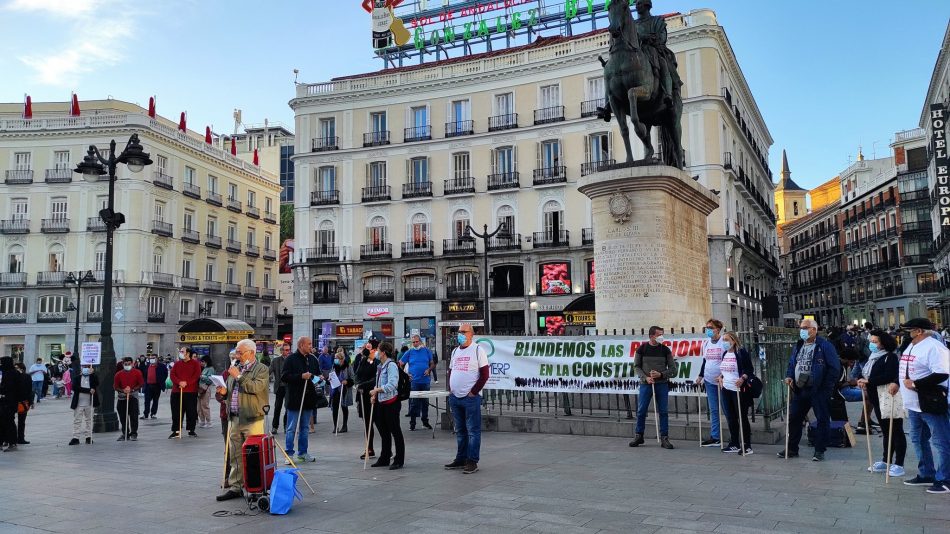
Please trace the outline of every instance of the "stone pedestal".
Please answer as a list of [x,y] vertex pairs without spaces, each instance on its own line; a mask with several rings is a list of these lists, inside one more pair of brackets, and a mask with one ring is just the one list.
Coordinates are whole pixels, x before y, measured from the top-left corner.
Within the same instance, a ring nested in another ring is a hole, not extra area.
[[578,190],[592,199],[592,210],[596,283],[596,328],[616,332],[646,329],[653,325],[679,330],[703,327],[711,314],[710,274],[707,235],[707,217],[718,205],[718,198],[683,171],[669,166],[655,165],[612,169],[580,178]]

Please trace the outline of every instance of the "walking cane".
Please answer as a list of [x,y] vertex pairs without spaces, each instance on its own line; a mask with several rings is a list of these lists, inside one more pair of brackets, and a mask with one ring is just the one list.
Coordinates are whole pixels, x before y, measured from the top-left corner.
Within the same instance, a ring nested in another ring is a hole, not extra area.
[[125,420],[125,425],[123,431],[126,443],[129,441],[129,404],[130,402],[129,393],[126,393]]
[[736,394],[737,399],[738,417],[738,422],[740,437],[740,446],[742,449],[742,457],[746,456],[746,448],[744,440],[744,432],[742,422],[743,416],[741,402],[741,391],[737,391]]
[[222,484],[222,489],[227,488],[227,480],[228,468],[230,461],[230,455],[229,457],[230,449],[230,443],[231,419],[229,413],[228,421],[226,439],[225,457],[223,473]]
[[889,484],[892,448],[894,414],[895,402],[894,395],[892,395],[890,411],[888,438],[885,478],[886,484]]
[[871,428],[868,421],[868,415],[866,399],[866,392],[864,388],[861,388],[862,395],[862,399],[863,415],[865,424],[866,436],[867,450],[869,462],[869,466],[873,466],[873,460],[872,456],[870,439],[871,437]]
[[364,463],[363,470],[366,470],[368,462],[369,456],[369,451],[370,437],[372,434],[373,415],[375,407],[375,403],[371,398],[371,407],[369,423],[370,426],[367,429],[366,435],[366,439],[364,451]]
[[701,448],[702,446],[702,409],[701,398],[697,396],[698,413],[698,417],[699,433],[698,440]]
[[660,434],[660,429],[659,424],[657,402],[658,404],[655,387],[655,380],[652,384],[653,400],[653,405],[655,418],[656,432],[656,438],[658,443],[661,443]]
[[721,451],[724,450],[724,442],[722,428],[722,407],[721,386],[718,382],[716,385],[717,391],[717,397],[718,401],[717,405],[718,417],[718,429],[720,436],[720,447]]
[[183,424],[183,388],[180,387],[179,418],[179,422],[178,439],[182,439],[183,429],[184,431]]
[[789,431],[790,411],[790,407],[791,385],[787,383],[786,406],[785,431],[785,460],[788,461],[789,445]]
[[307,388],[306,385],[307,380],[305,378],[304,381],[301,397],[300,406],[298,410],[298,415],[296,423],[296,427],[294,435],[294,439],[296,439],[298,444],[300,443],[300,425],[302,417],[302,411]]

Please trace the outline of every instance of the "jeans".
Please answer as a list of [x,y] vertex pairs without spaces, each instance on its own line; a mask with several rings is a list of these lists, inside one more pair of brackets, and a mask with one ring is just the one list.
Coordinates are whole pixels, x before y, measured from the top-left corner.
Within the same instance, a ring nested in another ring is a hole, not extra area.
[[297,433],[298,418],[300,418],[300,428],[299,437],[297,440],[297,453],[304,456],[308,451],[309,427],[309,421],[316,415],[314,410],[309,410],[295,411],[287,410],[287,414],[288,418],[285,430],[285,449],[288,455],[293,455],[295,450],[294,443],[295,434]]
[[[710,419],[710,435],[713,440],[721,440],[721,435],[720,431],[721,427],[720,414],[720,405],[719,401],[720,391],[718,384],[706,381],[704,383]],[[724,411],[728,410],[728,404],[725,402]],[[728,412],[726,414],[728,418]]]
[[669,386],[667,382],[662,383],[648,384],[642,381],[639,388],[636,429],[636,434],[643,434],[645,430],[646,419],[650,402],[653,397],[654,387],[656,394],[656,407],[659,413],[660,431],[660,435],[664,437],[668,436],[669,429],[668,412],[668,396]]
[[36,403],[39,403],[43,397],[43,391],[44,381],[32,381],[32,389]]
[[[429,408],[428,403],[428,399],[409,399],[409,413],[411,425],[414,426],[415,422],[415,419],[421,415],[421,420],[428,423],[428,412]],[[430,391],[430,383],[414,383],[411,384],[411,391]]]
[[448,404],[453,416],[454,424],[456,429],[457,451],[455,461],[460,462],[468,461],[478,463],[480,456],[481,418],[481,395],[459,398],[450,393]]
[[160,384],[149,384],[144,388],[145,392],[143,415],[149,415],[153,417],[156,415],[158,408],[158,402],[162,392]]
[[809,410],[813,410],[817,421],[817,427],[814,442],[814,449],[816,453],[822,453],[826,450],[828,439],[830,422],[829,407],[830,393],[826,390],[818,391],[808,390],[802,391],[800,390],[793,395],[791,402],[789,422],[789,453],[797,454],[803,430],[803,423]]
[[839,392],[844,399],[848,402],[861,402],[863,398],[860,388],[856,387],[845,387],[839,390]]
[[[950,482],[950,420],[947,415],[937,415],[914,411],[908,409],[909,433],[919,461],[918,465],[919,475],[925,478],[933,478],[937,481],[946,483]],[[937,462],[935,463],[933,449],[937,454]]]

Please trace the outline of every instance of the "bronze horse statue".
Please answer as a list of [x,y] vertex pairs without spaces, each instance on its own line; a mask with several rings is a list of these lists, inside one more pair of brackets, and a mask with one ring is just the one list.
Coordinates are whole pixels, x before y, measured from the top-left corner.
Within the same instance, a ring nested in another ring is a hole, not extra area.
[[[682,169],[684,165],[684,156],[681,144],[681,127],[682,101],[678,84],[674,84],[672,98],[664,98],[659,76],[650,62],[648,54],[641,48],[636,26],[627,0],[614,0],[609,4],[608,13],[610,38],[609,59],[599,58],[604,68],[607,107],[598,110],[599,116],[609,123],[611,112],[616,113],[627,156],[627,164],[644,163],[661,163]],[[644,159],[637,163],[631,148],[628,117],[644,147],[645,153]],[[661,158],[657,161],[650,133],[654,126],[659,128],[659,137],[661,145]]]

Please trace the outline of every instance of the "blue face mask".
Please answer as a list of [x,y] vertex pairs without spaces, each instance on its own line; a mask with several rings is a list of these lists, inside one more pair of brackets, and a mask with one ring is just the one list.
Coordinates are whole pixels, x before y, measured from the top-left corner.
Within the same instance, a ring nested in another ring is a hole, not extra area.
[[467,339],[466,335],[458,332],[457,337],[458,344],[461,345],[465,344],[465,343]]
[[877,343],[869,342],[869,349],[873,354],[873,352],[877,352],[879,349],[879,347]]
[[714,332],[712,328],[707,328],[709,327],[705,328],[704,332],[707,338],[711,338],[710,339],[714,337]]
[[722,345],[724,350],[727,351],[729,351],[732,347],[732,346],[731,342],[727,341],[723,341]]
[[87,368],[83,368],[81,372],[82,372],[82,375],[86,376],[90,375],[91,371],[91,369]]
[[803,340],[807,340],[809,337],[809,329],[800,329],[800,338]]

